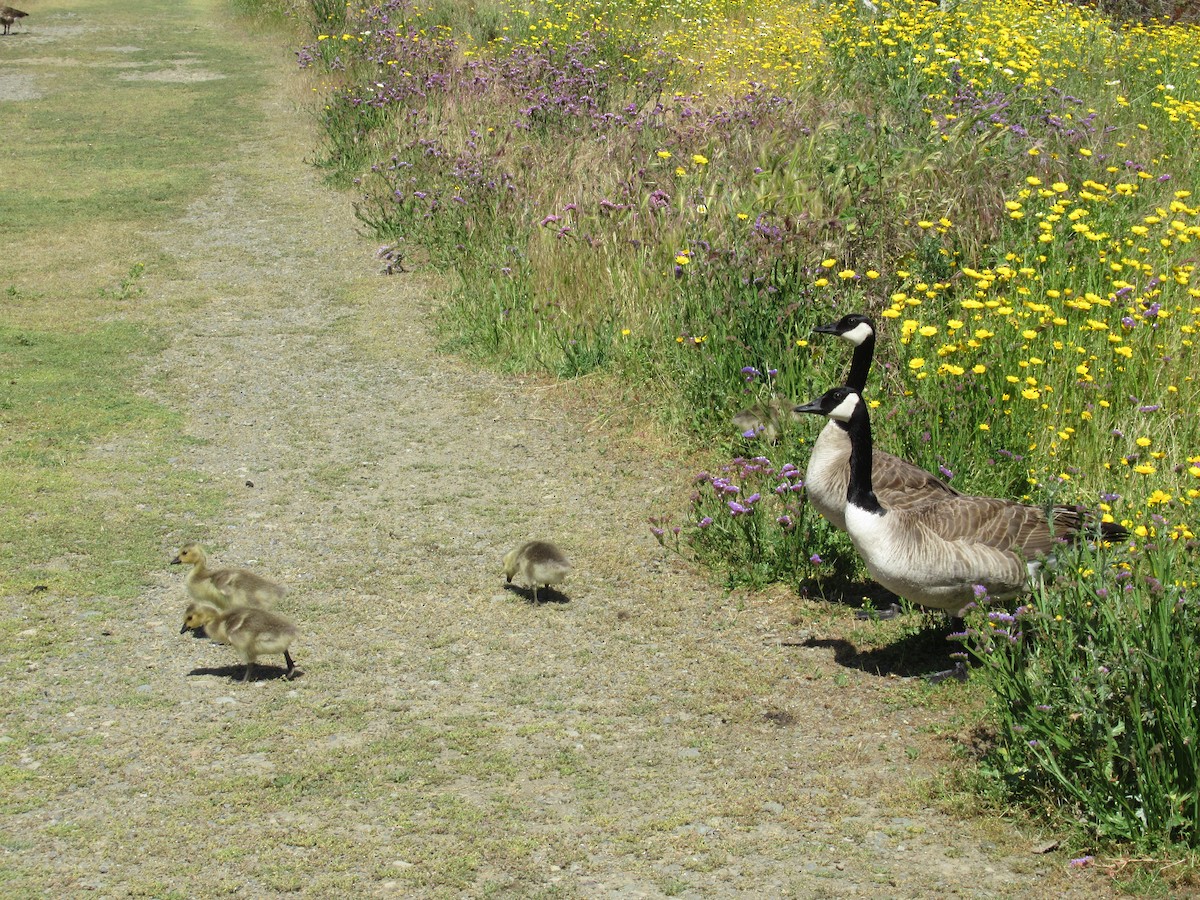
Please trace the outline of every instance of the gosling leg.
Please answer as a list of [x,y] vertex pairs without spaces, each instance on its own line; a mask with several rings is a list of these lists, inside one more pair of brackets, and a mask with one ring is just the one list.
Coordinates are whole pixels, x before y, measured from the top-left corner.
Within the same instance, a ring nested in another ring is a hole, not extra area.
[[245,672],[243,678],[240,680],[245,683],[250,681],[253,668],[253,662],[248,662],[246,666]]
[[287,665],[287,669],[283,676],[284,680],[291,680],[294,674],[295,666],[293,661],[288,651],[286,649],[283,653]]

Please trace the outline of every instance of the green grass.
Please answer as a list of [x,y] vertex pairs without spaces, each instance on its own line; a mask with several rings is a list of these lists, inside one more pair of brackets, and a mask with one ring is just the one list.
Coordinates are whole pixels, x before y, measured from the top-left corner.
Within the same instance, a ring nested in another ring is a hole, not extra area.
[[[0,418],[6,438],[0,448],[0,534],[0,594],[25,594],[34,589],[81,597],[128,597],[144,583],[145,573],[161,567],[163,530],[185,515],[208,516],[222,502],[218,493],[201,485],[196,473],[177,469],[169,459],[187,444],[180,411],[138,391],[142,367],[171,340],[153,284],[178,273],[170,250],[153,239],[156,225],[182,215],[190,202],[211,188],[211,168],[196,160],[217,160],[235,151],[240,134],[253,120],[254,108],[238,101],[263,83],[251,55],[227,46],[225,14],[217,4],[95,3],[82,11],[51,1],[25,21],[52,28],[61,26],[68,11],[103,24],[103,29],[83,29],[56,43],[56,53],[71,60],[71,66],[39,65],[31,74],[41,99],[5,103],[5,137],[0,154],[11,187],[0,194],[6,249],[0,280]],[[187,30],[198,57],[189,58],[153,41],[116,51],[111,35],[120,30],[134,31],[147,15]],[[4,46],[16,66],[33,51],[15,39]],[[177,71],[192,76],[173,81],[144,76]],[[199,59],[221,59],[218,70]]]
[[[42,98],[32,102],[5,102],[5,140],[0,149],[0,160],[14,189],[0,194],[0,220],[5,222],[6,265],[0,278],[0,289],[38,284],[39,291],[56,290],[45,315],[67,308],[75,321],[102,311],[93,303],[95,289],[116,282],[137,261],[158,268],[169,257],[150,237],[155,222],[181,214],[189,202],[210,187],[211,170],[195,161],[220,158],[234,150],[239,134],[251,121],[254,110],[231,99],[248,95],[261,80],[248,55],[228,46],[224,32],[228,14],[217,4],[168,6],[135,0],[131,4],[93,3],[81,15],[115,31],[137,32],[144,17],[153,16],[187,30],[202,58],[221,58],[221,69],[207,69],[201,60],[173,56],[171,47],[149,44],[118,51],[95,30],[84,30],[56,43],[56,52],[71,60],[71,66],[40,66],[32,78]],[[55,0],[39,5],[35,21],[53,28],[71,23],[62,16],[73,7]],[[29,44],[9,41],[5,51],[15,65],[33,56]],[[197,80],[161,81],[145,76],[173,70]],[[206,51],[220,47],[219,57]],[[0,308],[10,315],[11,303]]]

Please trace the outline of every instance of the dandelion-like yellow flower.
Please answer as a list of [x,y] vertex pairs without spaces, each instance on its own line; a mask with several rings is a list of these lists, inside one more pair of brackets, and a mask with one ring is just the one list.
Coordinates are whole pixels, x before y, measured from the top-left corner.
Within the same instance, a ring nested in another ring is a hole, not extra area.
[[1155,472],[1155,468],[1152,464],[1144,463],[1133,467],[1134,471],[1140,474],[1147,475],[1153,474]]
[[908,367],[914,371],[923,368],[925,364],[925,359],[920,357],[909,359]]
[[698,154],[694,154],[691,159],[694,164],[701,166],[707,165],[709,161],[705,156]]

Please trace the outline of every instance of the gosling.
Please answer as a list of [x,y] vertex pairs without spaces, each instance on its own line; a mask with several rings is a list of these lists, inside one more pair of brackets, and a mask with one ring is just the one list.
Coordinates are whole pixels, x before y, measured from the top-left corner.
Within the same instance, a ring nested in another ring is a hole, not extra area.
[[9,6],[0,6],[0,26],[3,26],[3,35],[9,35],[11,31],[11,27],[17,19],[25,17],[29,14],[25,12]]
[[503,562],[507,582],[511,583],[514,576],[519,575],[532,586],[535,605],[538,601],[538,593],[539,585],[549,586],[562,583],[571,570],[571,564],[561,550],[551,543],[543,541],[529,541],[505,555]]
[[193,567],[186,580],[187,590],[192,599],[198,602],[210,604],[222,611],[237,606],[248,606],[266,608],[281,600],[287,591],[284,586],[247,570],[238,568],[211,570],[207,567],[207,556],[203,547],[195,542],[183,545],[176,557],[171,560],[171,564],[189,564]]
[[287,681],[294,677],[295,665],[288,648],[298,633],[296,625],[279,615],[262,609],[241,606],[224,611],[209,603],[193,602],[186,608],[181,634],[204,626],[206,635],[215,641],[233,646],[247,664],[242,682],[250,681],[256,660],[261,655],[282,653],[287,667],[283,677]]
[[755,405],[740,411],[732,419],[732,423],[746,439],[761,438],[770,444],[777,444],[783,429],[782,404],[778,397],[773,396],[767,403]]

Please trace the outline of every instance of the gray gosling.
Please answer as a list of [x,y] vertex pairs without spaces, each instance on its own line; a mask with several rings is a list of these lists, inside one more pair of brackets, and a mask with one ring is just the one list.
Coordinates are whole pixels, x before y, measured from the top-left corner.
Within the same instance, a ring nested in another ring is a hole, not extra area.
[[282,653],[287,666],[283,678],[289,680],[294,676],[295,665],[288,648],[298,633],[296,625],[279,615],[262,609],[242,606],[227,610],[222,610],[208,603],[193,602],[187,607],[181,634],[203,626],[208,637],[217,642],[231,645],[247,663],[242,682],[250,681],[256,659],[261,655]]
[[3,28],[3,34],[6,35],[10,34],[11,27],[17,19],[25,17],[29,14],[25,12],[9,6],[0,6],[0,24]]
[[227,610],[236,606],[268,607],[282,599],[286,592],[284,586],[247,570],[237,568],[212,570],[207,567],[207,556],[203,547],[196,543],[188,543],[182,547],[176,557],[171,560],[171,565],[190,564],[192,568],[186,579],[187,590],[192,599],[201,603],[211,604],[221,610]]
[[[785,427],[786,415],[790,415],[794,419],[798,417],[793,413],[785,414],[783,401],[777,396],[773,396],[765,403],[756,404],[740,411],[732,417],[732,423],[746,439],[762,439],[771,444],[776,444],[782,435]],[[788,408],[792,405],[789,401]]]
[[504,573],[509,584],[517,574],[533,587],[534,603],[538,603],[538,585],[548,586],[562,583],[571,570],[571,564],[561,550],[551,543],[543,541],[530,541],[507,553],[503,559]]

